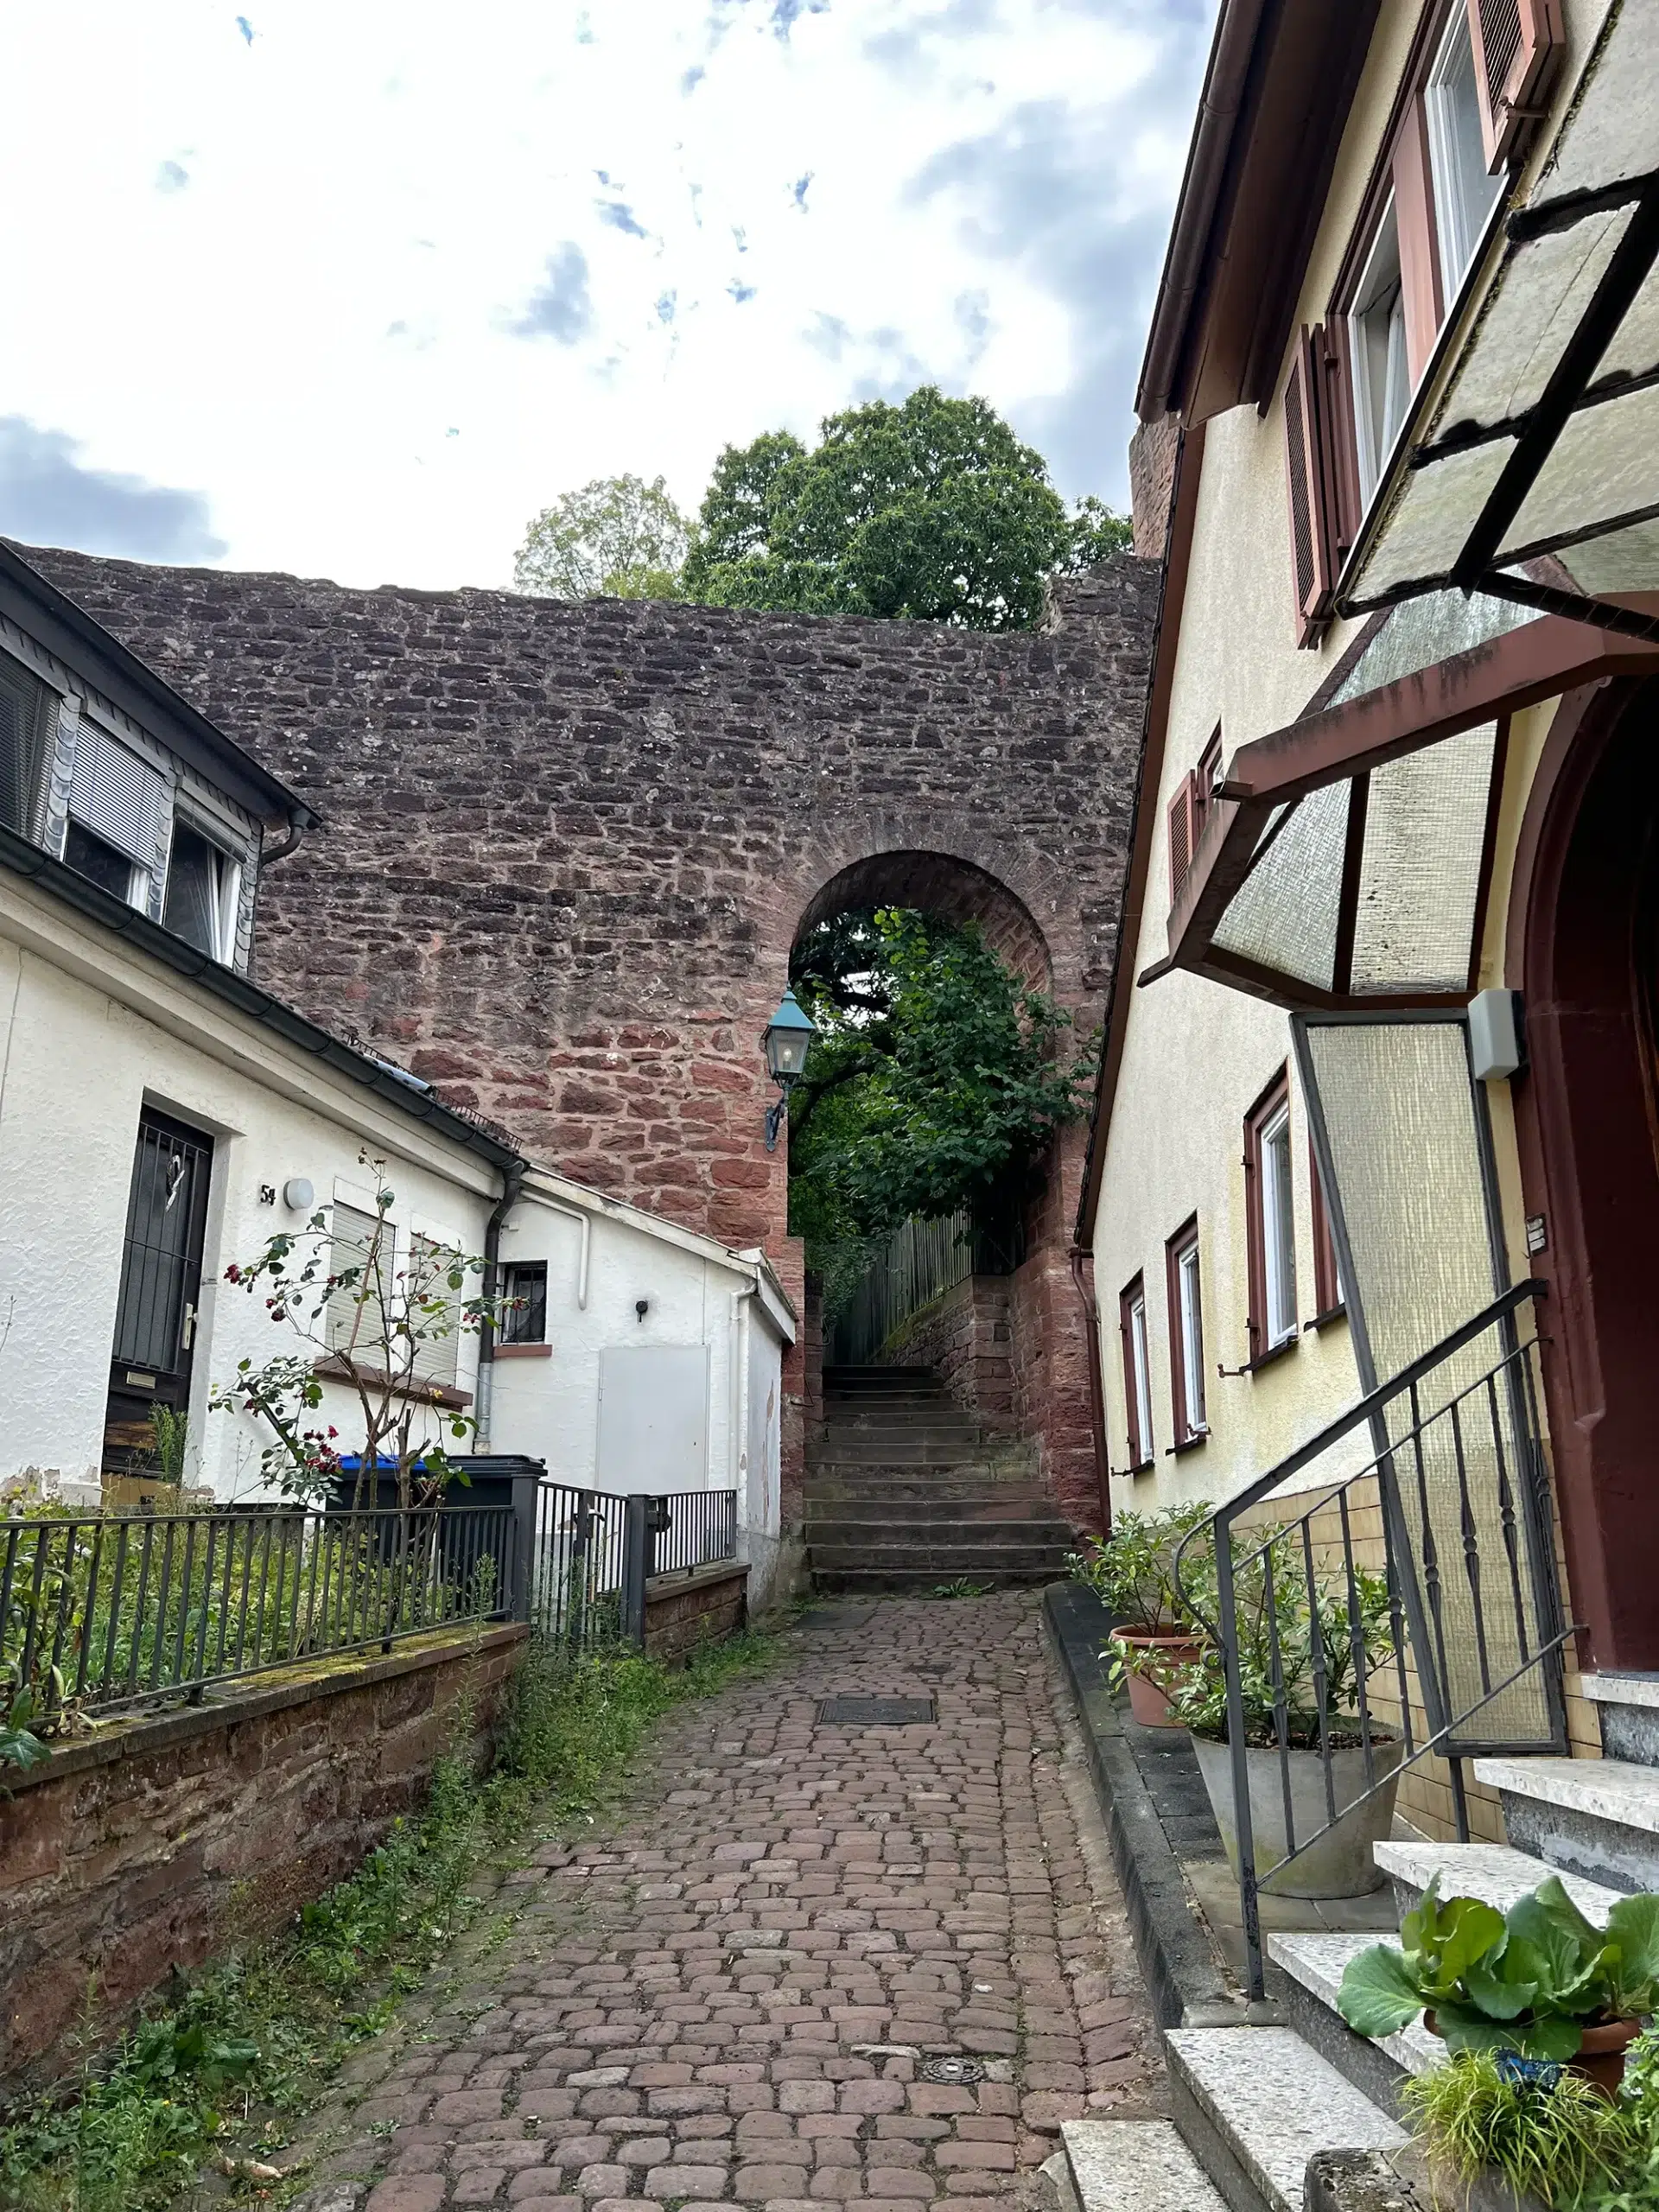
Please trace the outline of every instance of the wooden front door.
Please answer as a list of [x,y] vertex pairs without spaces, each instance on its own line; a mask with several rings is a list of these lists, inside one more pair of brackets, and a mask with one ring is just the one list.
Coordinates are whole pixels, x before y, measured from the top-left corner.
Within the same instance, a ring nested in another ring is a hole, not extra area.
[[153,1413],[160,1406],[182,1417],[188,1405],[213,1153],[213,1137],[147,1107],[140,1116],[129,1200],[107,1403],[103,1466],[106,1494],[113,1503],[140,1503],[161,1484]]

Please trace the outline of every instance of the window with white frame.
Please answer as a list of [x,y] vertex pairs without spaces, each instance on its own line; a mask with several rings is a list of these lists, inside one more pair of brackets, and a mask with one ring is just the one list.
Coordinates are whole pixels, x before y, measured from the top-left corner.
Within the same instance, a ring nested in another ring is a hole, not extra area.
[[233,965],[241,893],[241,864],[235,856],[181,816],[174,823],[162,918],[165,926],[219,963]]
[[62,858],[66,864],[131,906],[147,911],[166,802],[166,782],[159,768],[90,722],[83,721],[76,747]]
[[1282,1069],[1246,1119],[1244,1168],[1248,1185],[1250,1306],[1249,1325],[1251,1361],[1259,1361],[1298,1335],[1294,1189],[1287,1077]]
[[1406,309],[1396,207],[1391,198],[1380,222],[1349,314],[1349,324],[1360,497],[1368,502],[1408,412],[1413,387],[1408,354]]
[[1196,1219],[1169,1241],[1167,1255],[1173,1407],[1177,1446],[1203,1437],[1207,1432],[1205,1407],[1199,1251]]
[[1448,306],[1454,301],[1503,184],[1503,178],[1489,173],[1483,133],[1480,97],[1468,14],[1464,7],[1453,10],[1428,75],[1423,94],[1442,297]]
[[1120,1323],[1123,1350],[1128,1442],[1130,1467],[1136,1470],[1150,1465],[1154,1454],[1147,1325],[1143,1278],[1138,1275],[1120,1297]]

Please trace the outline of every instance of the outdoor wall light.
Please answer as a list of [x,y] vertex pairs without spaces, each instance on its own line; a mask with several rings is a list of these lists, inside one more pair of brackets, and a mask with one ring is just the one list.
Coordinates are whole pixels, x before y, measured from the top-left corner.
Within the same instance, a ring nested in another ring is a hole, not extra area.
[[766,1148],[773,1151],[787,1111],[790,1091],[803,1074],[811,1039],[817,1033],[817,1027],[799,1005],[791,989],[786,989],[780,1005],[769,1023],[761,1039],[769,1072],[782,1095],[766,1113]]
[[291,1211],[297,1212],[307,1211],[313,1205],[315,1194],[312,1183],[302,1176],[288,1179],[283,1188],[283,1205]]

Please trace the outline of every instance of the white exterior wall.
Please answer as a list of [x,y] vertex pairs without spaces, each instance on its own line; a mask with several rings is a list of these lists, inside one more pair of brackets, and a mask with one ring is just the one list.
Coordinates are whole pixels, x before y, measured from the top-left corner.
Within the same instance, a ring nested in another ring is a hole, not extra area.
[[[398,1223],[448,1227],[468,1250],[479,1251],[499,1178],[489,1161],[435,1134],[19,880],[0,876],[0,1384],[8,1414],[0,1434],[0,1480],[31,1471],[96,1497],[126,1215],[139,1110],[147,1102],[212,1134],[215,1141],[191,1394],[188,1480],[226,1499],[259,1495],[258,1457],[269,1434],[245,1417],[206,1410],[212,1383],[230,1380],[243,1356],[258,1363],[300,1342],[287,1325],[270,1323],[259,1300],[222,1281],[226,1264],[251,1257],[273,1232],[302,1227],[304,1217],[259,1202],[259,1187],[302,1175],[326,1205],[340,1183],[361,1188],[373,1180],[359,1154],[385,1160]],[[350,1438],[354,1399],[329,1385],[319,1418]],[[461,1340],[460,1387],[472,1389],[476,1344]]]

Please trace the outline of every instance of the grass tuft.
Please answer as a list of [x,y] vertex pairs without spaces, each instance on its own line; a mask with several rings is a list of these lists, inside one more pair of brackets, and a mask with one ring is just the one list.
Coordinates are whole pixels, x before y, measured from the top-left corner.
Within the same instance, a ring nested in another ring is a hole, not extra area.
[[1495,2172],[1518,2196],[1531,2196],[1556,2212],[1571,2212],[1619,2187],[1640,2150],[1640,2132],[1630,2112],[1611,2102],[1582,2076],[1563,2070],[1550,2087],[1510,2079],[1491,2052],[1461,2052],[1429,2073],[1401,2084],[1402,2109],[1424,2139],[1432,2164],[1466,2187],[1484,2172]]

